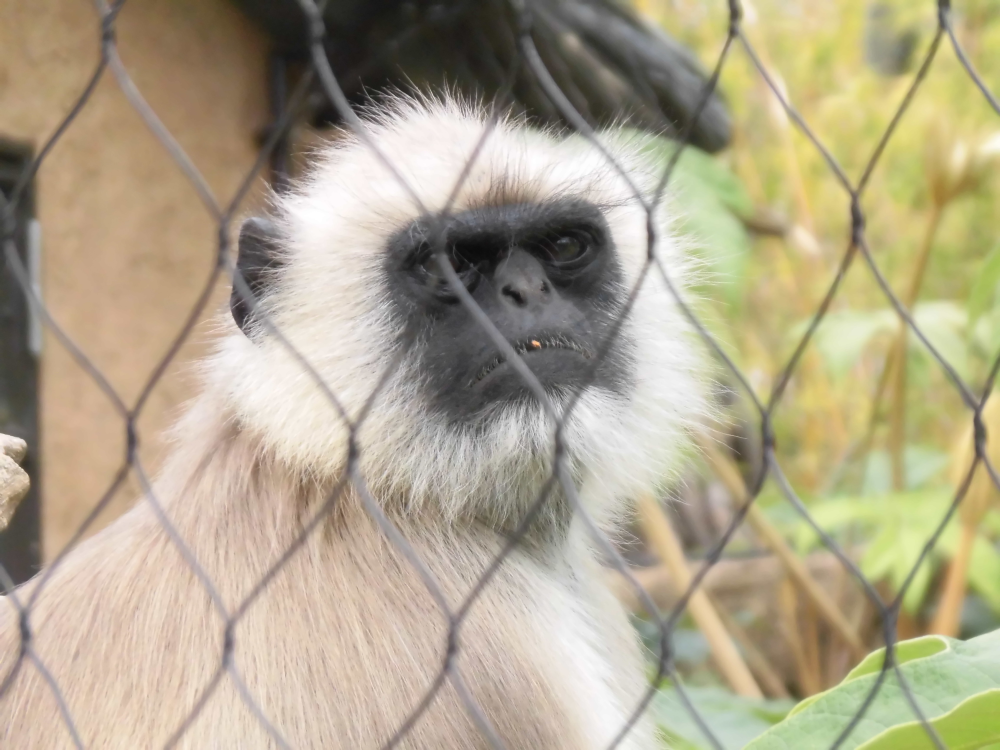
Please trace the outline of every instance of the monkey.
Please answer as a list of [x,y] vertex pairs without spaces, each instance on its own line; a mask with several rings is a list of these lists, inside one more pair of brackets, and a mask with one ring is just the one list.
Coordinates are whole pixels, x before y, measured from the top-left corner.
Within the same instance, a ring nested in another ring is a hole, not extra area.
[[[84,747],[101,749],[178,748],[439,749],[585,750],[658,748],[655,726],[644,714],[633,720],[648,689],[647,663],[626,614],[605,585],[595,528],[613,537],[629,517],[631,500],[676,476],[706,402],[696,337],[670,287],[686,289],[698,266],[673,233],[668,203],[649,214],[639,196],[652,195],[660,175],[625,134],[608,130],[593,140],[530,123],[451,96],[398,96],[364,113],[362,133],[346,133],[318,150],[308,171],[291,190],[274,195],[266,216],[246,219],[239,233],[236,266],[243,281],[218,319],[218,342],[197,369],[200,389],[178,418],[164,462],[132,509],[7,597],[0,616],[0,745],[13,750],[74,746],[45,668]],[[30,653],[22,659],[22,621],[13,599],[29,610]]]

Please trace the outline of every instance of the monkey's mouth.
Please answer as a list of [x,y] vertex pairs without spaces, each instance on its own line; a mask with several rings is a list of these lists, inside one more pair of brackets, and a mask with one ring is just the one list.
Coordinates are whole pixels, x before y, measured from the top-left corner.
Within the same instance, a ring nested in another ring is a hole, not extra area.
[[[512,346],[517,354],[522,357],[529,354],[547,350],[562,350],[574,352],[582,356],[586,359],[593,359],[593,353],[582,345],[563,335],[554,335],[550,336],[540,336],[515,342]],[[478,372],[474,379],[469,382],[470,387],[479,383],[507,361],[506,357],[502,355],[497,355]]]

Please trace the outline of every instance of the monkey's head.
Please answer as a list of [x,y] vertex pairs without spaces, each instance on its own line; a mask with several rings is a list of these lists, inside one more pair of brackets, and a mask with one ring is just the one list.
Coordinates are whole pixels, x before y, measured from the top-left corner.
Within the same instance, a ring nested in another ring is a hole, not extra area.
[[[502,119],[484,139],[488,115],[462,104],[403,100],[368,121],[368,141],[348,135],[318,154],[313,171],[292,194],[275,199],[274,217],[246,221],[240,235],[238,268],[258,301],[257,312],[234,291],[231,308],[236,322],[213,362],[214,379],[240,421],[282,460],[322,476],[338,475],[347,463],[349,429],[328,395],[332,393],[352,420],[364,414],[356,437],[361,471],[376,496],[414,513],[432,503],[445,514],[487,516],[497,524],[515,523],[553,470],[555,423],[495,336],[500,335],[533,373],[557,415],[578,395],[563,432],[567,463],[585,498],[621,498],[661,482],[675,468],[684,433],[703,403],[692,336],[657,267],[649,268],[631,305],[628,298],[647,265],[649,232],[646,212],[628,183],[650,196],[658,177],[621,138],[606,139],[608,149],[628,174],[628,182],[596,147],[579,136],[561,137]],[[663,217],[656,216],[653,252],[680,289],[688,263],[675,246]],[[468,295],[455,291],[440,263],[448,263]],[[479,306],[478,316],[468,309],[468,297]],[[368,399],[391,367],[376,397]]]

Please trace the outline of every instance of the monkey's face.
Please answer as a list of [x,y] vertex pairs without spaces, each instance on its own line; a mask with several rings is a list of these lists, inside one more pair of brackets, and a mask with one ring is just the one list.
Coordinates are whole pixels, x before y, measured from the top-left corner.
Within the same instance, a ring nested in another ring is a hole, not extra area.
[[417,219],[388,242],[385,265],[390,297],[403,324],[412,334],[430,406],[454,424],[476,424],[502,413],[506,405],[536,400],[528,384],[446,278],[440,261],[448,262],[470,297],[553,398],[593,386],[626,396],[634,373],[620,341],[609,336],[623,301],[622,272],[608,225],[598,207],[586,201],[565,199],[533,204],[511,204],[470,209],[450,217]]
[[[230,408],[274,453],[321,476],[343,470],[352,420],[365,415],[357,434],[362,471],[380,497],[398,496],[411,505],[431,501],[454,513],[485,507],[516,518],[551,473],[555,424],[495,337],[502,337],[542,386],[555,414],[565,416],[565,447],[572,473],[602,496],[632,493],[662,479],[674,466],[685,428],[703,404],[691,335],[659,268],[682,289],[685,264],[661,212],[654,215],[655,243],[649,247],[650,219],[632,187],[650,194],[658,178],[625,143],[606,141],[628,178],[583,138],[561,138],[502,121],[483,139],[487,116],[455,104],[403,101],[369,124],[368,139],[346,138],[318,155],[312,172],[293,193],[279,197],[273,221],[247,221],[241,234],[238,264],[268,324],[235,293],[231,310],[242,332],[231,329],[212,365],[213,378]],[[447,262],[461,286],[453,288],[438,260]]]

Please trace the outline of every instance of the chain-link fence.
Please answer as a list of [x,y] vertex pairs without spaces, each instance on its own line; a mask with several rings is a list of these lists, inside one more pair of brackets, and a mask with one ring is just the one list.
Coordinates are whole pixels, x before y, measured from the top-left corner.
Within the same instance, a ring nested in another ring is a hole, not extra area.
[[[643,699],[631,708],[610,747],[621,747],[664,680],[669,679],[709,743],[722,747],[682,686],[671,638],[694,593],[712,567],[717,564],[768,478],[775,481],[787,500],[863,588],[880,619],[887,654],[875,685],[836,735],[825,738],[831,748],[841,747],[893,673],[935,747],[946,747],[922,712],[893,656],[902,599],[916,571],[933,549],[961,502],[980,463],[1000,488],[1000,477],[986,454],[987,437],[981,413],[1000,366],[998,355],[982,393],[974,393],[916,324],[912,314],[885,278],[866,239],[862,199],[876,165],[943,45],[951,44],[973,85],[999,115],[1000,104],[977,74],[953,32],[951,2],[937,0],[937,30],[910,87],[858,179],[852,180],[792,105],[743,32],[740,2],[728,0],[728,31],[724,46],[690,119],[680,124],[678,140],[686,144],[713,92],[734,47],[741,46],[798,129],[816,149],[843,190],[851,231],[838,268],[811,322],[768,395],[759,395],[674,286],[673,276],[655,252],[655,212],[667,192],[681,149],[675,150],[654,191],[633,196],[649,217],[648,256],[618,319],[591,367],[590,377],[620,331],[647,276],[658,277],[668,287],[690,322],[753,403],[758,417],[762,455],[746,498],[672,610],[663,613],[635,578],[617,547],[605,536],[581,502],[567,465],[563,426],[576,402],[559,415],[537,378],[470,295],[443,255],[444,247],[434,248],[456,296],[492,343],[513,364],[531,392],[556,420],[553,475],[466,599],[457,607],[451,606],[429,567],[368,491],[355,444],[364,417],[350,418],[305,359],[292,350],[303,371],[320,385],[349,428],[351,448],[344,477],[316,514],[303,523],[296,542],[282,551],[238,607],[225,608],[213,582],[163,509],[137,454],[137,420],[152,391],[201,316],[217,286],[227,283],[235,271],[230,245],[231,228],[258,172],[266,165],[312,81],[316,81],[339,119],[369,148],[378,150],[341,88],[327,55],[323,15],[313,2],[300,0],[309,22],[311,60],[302,84],[292,93],[249,174],[229,201],[221,201],[144,99],[119,56],[115,36],[116,17],[123,4],[99,2],[102,58],[85,90],[19,180],[3,207],[5,272],[13,275],[49,331],[99,386],[120,415],[127,438],[127,455],[114,481],[67,547],[54,558],[27,597],[20,595],[2,570],[8,605],[16,610],[20,623],[19,657],[0,679],[0,700],[14,700],[19,672],[36,669],[47,682],[73,744],[84,748],[86,738],[78,733],[73,706],[65,700],[56,672],[40,659],[33,642],[32,608],[49,580],[131,472],[144,487],[144,499],[210,597],[221,619],[222,646],[215,675],[203,686],[186,722],[175,728],[166,746],[177,746],[224,680],[230,680],[277,747],[289,747],[280,728],[268,719],[266,702],[251,694],[233,664],[241,646],[236,625],[312,535],[319,534],[345,492],[354,492],[375,524],[417,574],[448,624],[448,639],[436,679],[384,746],[398,746],[430,709],[446,685],[457,695],[489,747],[504,748],[501,734],[475,700],[456,663],[462,650],[461,629],[471,608],[515,550],[557,485],[609,563],[629,582],[659,632],[655,669]],[[772,415],[781,402],[806,348],[837,295],[849,267],[858,260],[869,268],[887,300],[940,366],[965,405],[975,433],[975,455],[946,515],[926,543],[909,579],[892,601],[886,601],[837,543],[813,520],[783,471],[776,454]],[[132,106],[187,177],[218,228],[217,263],[174,342],[133,404],[127,404],[36,296],[13,232],[15,211],[34,175],[89,101],[100,79],[112,75]],[[512,0],[507,10],[515,20],[516,64],[502,72],[500,105],[520,76],[528,75],[560,117],[607,158],[611,169],[625,175],[589,121],[555,80],[534,45],[532,0]],[[233,285],[244,304],[256,310],[257,302],[245,280],[237,273]],[[366,403],[371,405],[395,371],[382,372]],[[281,331],[261,313],[262,324],[291,350]],[[495,119],[485,129],[470,162],[494,129]],[[419,186],[405,185],[411,196],[419,195]],[[675,122],[662,122],[664,130],[677,130]],[[393,164],[379,153],[385,167],[394,172]],[[163,658],[184,659],[180,652]]]

